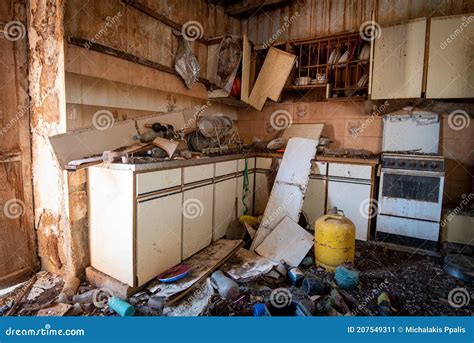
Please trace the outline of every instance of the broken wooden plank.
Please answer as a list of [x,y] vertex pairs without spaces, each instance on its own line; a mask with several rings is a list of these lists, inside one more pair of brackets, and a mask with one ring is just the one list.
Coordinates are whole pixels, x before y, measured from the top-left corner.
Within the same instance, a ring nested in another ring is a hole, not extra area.
[[249,99],[249,104],[261,112],[267,98],[277,101],[292,69],[296,56],[281,50],[271,47],[266,57],[263,65],[251,92]]
[[183,279],[173,283],[162,283],[157,281],[148,287],[149,290],[157,295],[162,296],[168,299],[167,305],[172,305],[181,299],[193,289],[198,284],[216,270],[231,257],[236,253],[243,243],[241,240],[228,240],[222,239],[215,242],[200,252],[182,262],[191,268],[191,273]]
[[36,315],[39,316],[63,316],[69,311],[72,306],[72,305],[64,303],[59,303],[50,307],[39,310]]
[[285,216],[287,216],[297,223],[302,208],[304,197],[307,187],[313,158],[315,158],[318,141],[313,139],[299,138],[291,138],[288,143],[279,168],[262,220],[250,249],[253,252]]
[[243,42],[242,65],[242,71],[241,90],[241,94],[240,99],[245,103],[249,103],[250,85],[251,61],[251,45],[249,41],[246,32],[243,35]]
[[128,298],[142,288],[138,287],[133,288],[127,284],[123,283],[116,279],[101,272],[90,266],[86,268],[86,280],[97,288],[104,288],[108,289],[116,296],[124,298]]
[[61,167],[67,165],[70,161],[77,160],[100,154],[101,156],[104,151],[112,151],[124,146],[131,146],[137,144],[137,140],[133,138],[137,133],[137,128],[142,132],[146,130],[145,125],[156,122],[173,125],[176,128],[181,128],[185,126],[184,116],[182,112],[153,115],[140,118],[116,122],[112,112],[105,110],[96,112],[94,116],[94,127],[69,132],[49,137],[50,142]]
[[309,251],[313,245],[313,236],[291,219],[289,217],[285,217],[255,250],[260,255],[266,257],[276,263],[280,263],[282,259],[291,266],[298,266]]

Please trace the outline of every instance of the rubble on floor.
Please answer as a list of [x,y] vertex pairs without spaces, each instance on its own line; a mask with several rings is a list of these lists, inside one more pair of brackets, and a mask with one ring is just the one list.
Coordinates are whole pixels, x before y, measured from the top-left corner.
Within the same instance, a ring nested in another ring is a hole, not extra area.
[[[473,294],[474,286],[451,276],[442,270],[442,258],[386,249],[380,245],[367,242],[357,242],[355,269],[360,272],[357,286],[353,289],[343,289],[338,287],[333,273],[328,273],[312,264],[302,264],[298,267],[308,279],[316,279],[323,283],[324,287],[316,288],[320,294],[306,294],[304,286],[294,286],[283,276],[272,270],[268,271],[269,263],[258,256],[252,261],[253,253],[242,248],[220,268],[239,285],[239,296],[235,299],[226,300],[215,290],[209,277],[201,278],[196,286],[178,302],[169,307],[149,290],[139,292],[125,300],[136,309],[135,315],[194,316],[254,316],[254,304],[264,304],[273,309],[273,315],[278,315],[274,305],[297,303],[303,313],[309,313],[316,316],[338,315],[353,315],[358,316],[373,315],[473,315],[474,304],[472,300],[462,306],[454,305],[449,293],[457,289],[464,289],[467,294]],[[98,308],[94,303],[58,305],[55,302],[63,287],[63,279],[47,272],[40,272],[33,279],[0,298],[0,314],[21,316],[48,315],[118,316],[118,314],[106,306]],[[91,285],[82,282],[77,294],[82,294],[95,288]],[[313,256],[312,249],[307,256]]]

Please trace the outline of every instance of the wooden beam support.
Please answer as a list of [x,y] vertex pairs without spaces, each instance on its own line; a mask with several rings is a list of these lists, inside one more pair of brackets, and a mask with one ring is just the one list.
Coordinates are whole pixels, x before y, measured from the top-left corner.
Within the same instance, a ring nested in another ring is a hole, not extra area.
[[[178,31],[182,30],[183,25],[176,22],[170,19],[166,16],[159,13],[150,8],[135,0],[121,0],[124,4],[134,8],[143,13]],[[196,39],[196,41],[205,45],[211,45],[210,40],[203,36]]]
[[285,5],[291,2],[290,0],[257,0],[259,1],[251,0],[245,0],[241,2],[230,5],[225,7],[225,13],[231,16],[242,16],[251,12],[253,12],[261,8],[278,5]]
[[[175,75],[179,76],[179,74],[172,68],[150,60],[113,48],[78,37],[71,37],[71,36],[67,38],[68,43],[115,57],[119,58],[151,68],[155,69]],[[203,78],[199,78],[199,82],[203,83],[207,88],[211,87],[210,86],[210,82]]]

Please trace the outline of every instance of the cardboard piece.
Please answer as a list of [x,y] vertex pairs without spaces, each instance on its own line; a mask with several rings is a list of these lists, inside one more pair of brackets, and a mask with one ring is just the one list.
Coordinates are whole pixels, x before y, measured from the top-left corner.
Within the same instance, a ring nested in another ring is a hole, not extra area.
[[255,250],[258,254],[271,260],[276,263],[280,263],[282,259],[290,265],[293,266],[298,266],[309,251],[313,245],[313,235],[308,232],[291,219],[289,217],[285,217]]

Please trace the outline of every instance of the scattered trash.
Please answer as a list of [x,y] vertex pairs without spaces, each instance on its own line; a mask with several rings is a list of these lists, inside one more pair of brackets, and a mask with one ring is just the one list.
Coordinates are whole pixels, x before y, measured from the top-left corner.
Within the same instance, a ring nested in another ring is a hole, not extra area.
[[231,222],[227,228],[225,235],[225,238],[233,240],[238,239],[244,239],[246,231],[245,225],[244,221],[243,223],[240,219],[236,219]]
[[171,140],[165,138],[157,137],[152,141],[153,145],[154,145],[164,150],[170,158],[171,158],[174,153],[176,150],[179,144],[179,142],[175,141],[171,139]]
[[68,316],[77,316],[82,315],[84,311],[80,303],[75,303],[69,310],[66,314]]
[[173,30],[173,33],[179,36],[178,41],[178,47],[175,60],[175,64],[174,66],[176,71],[183,79],[187,87],[187,88],[191,89],[193,85],[199,78],[200,71],[200,67],[198,61],[196,57],[193,53],[190,47],[188,42],[182,34],[178,30]]
[[343,289],[346,290],[351,290],[357,287],[357,286],[359,282],[359,277],[360,273],[358,270],[354,269],[350,269],[344,266],[340,266],[336,268],[335,273],[335,280],[338,286]]
[[294,285],[298,287],[301,286],[302,283],[305,276],[304,275],[299,268],[295,267],[293,267],[286,262],[283,258],[280,262],[284,267],[286,271],[286,276],[289,281]]
[[157,277],[157,278],[160,282],[169,283],[175,282],[187,276],[191,272],[191,268],[188,265],[184,264],[180,264],[178,265],[173,267],[167,270],[158,276]]
[[316,265],[324,268],[330,271],[334,271],[339,266],[345,263],[353,263],[355,250],[355,226],[349,219],[345,217],[343,212],[335,207],[326,214],[320,217],[315,223],[315,251]]
[[234,281],[224,275],[224,273],[220,270],[214,272],[211,276],[211,280],[222,297],[228,300],[233,300],[237,298],[240,294],[240,290],[238,284]]
[[303,280],[302,284],[303,288],[305,294],[309,296],[328,294],[330,288],[328,284],[323,280],[317,277],[307,277]]
[[81,294],[77,294],[72,297],[72,302],[75,303],[83,304],[88,303],[93,303],[94,300],[96,296],[97,291],[99,291],[96,289],[92,289],[94,290],[90,290]]
[[461,254],[447,254],[444,259],[444,271],[450,275],[457,278],[470,283],[474,282],[474,257],[468,256]]
[[307,256],[302,260],[301,264],[305,267],[309,267],[313,265],[314,265],[314,261],[313,257],[309,256]]
[[123,317],[128,316],[133,316],[135,312],[135,308],[124,300],[120,298],[113,296],[108,300],[108,305],[110,309],[111,309]]
[[42,309],[37,312],[37,316],[63,316],[69,311],[72,306],[73,305],[63,303],[59,303],[50,307]]
[[267,307],[264,303],[257,303],[253,305],[253,315],[257,317],[260,316],[271,316],[271,315]]
[[162,312],[165,306],[166,300],[164,297],[158,296],[153,296],[148,299],[147,306],[155,310],[157,310],[160,312]]
[[260,256],[255,253],[242,248],[237,251],[237,253],[223,266],[222,270],[226,272],[230,277],[236,281],[243,282],[247,282],[251,280],[255,279],[263,274],[267,274],[271,271],[273,267],[273,263],[269,259]]
[[70,300],[76,293],[80,284],[80,280],[77,277],[73,276],[69,276],[65,278],[65,280],[61,293],[58,295],[57,302],[62,303],[68,303]]
[[378,297],[377,299],[378,309],[378,314],[381,316],[391,316],[392,314],[392,309],[390,300],[389,296],[386,292],[382,292]]
[[170,307],[166,307],[163,311],[163,315],[170,316],[198,316],[202,314],[207,308],[211,298],[214,293],[214,289],[211,284],[210,278],[208,278],[203,282],[201,283],[189,293],[189,296],[178,304],[178,305]]

